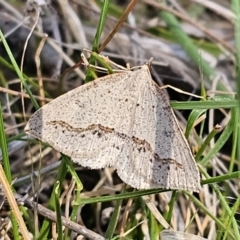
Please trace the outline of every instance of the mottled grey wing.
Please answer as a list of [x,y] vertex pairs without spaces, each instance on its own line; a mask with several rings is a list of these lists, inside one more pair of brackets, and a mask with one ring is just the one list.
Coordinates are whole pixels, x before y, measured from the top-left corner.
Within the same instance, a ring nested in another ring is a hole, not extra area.
[[116,161],[116,166],[119,176],[130,185],[136,188],[141,189],[161,188],[186,190],[195,191],[199,191],[200,187],[200,178],[198,169],[188,144],[177,122],[177,120],[169,104],[168,100],[161,89],[152,80],[147,68],[143,68],[142,73],[138,75],[137,79],[140,83],[144,77],[145,83],[139,91],[137,103],[134,112],[132,127],[132,132],[128,134],[133,136],[121,153],[120,162]]
[[75,89],[54,100],[36,112],[30,119],[25,129],[26,132],[51,145],[56,149],[71,157],[73,161],[87,167],[96,169],[108,166],[114,166],[122,180],[133,187],[141,189],[158,188],[183,189],[198,191],[199,187],[199,173],[188,145],[178,125],[175,117],[164,94],[160,89],[151,79],[147,64],[135,72],[125,72],[104,77]]
[[109,166],[115,166],[115,163],[128,137],[132,112],[134,108],[137,97],[139,85],[134,81],[130,80],[133,72],[130,71],[111,75],[101,78],[77,88],[55,99],[41,108],[32,115],[25,128],[26,133],[30,134],[44,142],[49,144],[59,151],[71,157],[73,161],[87,167],[97,169]]

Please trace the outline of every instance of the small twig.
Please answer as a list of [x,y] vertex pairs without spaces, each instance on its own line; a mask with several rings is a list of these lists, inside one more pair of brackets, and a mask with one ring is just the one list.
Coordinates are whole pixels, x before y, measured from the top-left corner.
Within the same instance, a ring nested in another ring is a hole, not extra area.
[[110,41],[116,33],[120,28],[127,17],[132,10],[138,2],[138,0],[131,0],[131,1],[128,5],[126,9],[120,19],[117,23],[117,24],[108,36],[106,40],[101,45],[98,49],[98,53],[102,52],[102,51]]
[[[39,19],[40,13],[38,10],[36,16],[36,20],[33,25],[33,26],[30,31],[26,39],[23,49],[22,58],[21,56],[20,70],[22,74],[23,72],[23,66],[26,53],[27,47],[34,30],[37,25]],[[26,122],[25,109],[24,99],[22,95],[21,97],[21,101],[23,112],[24,121]],[[24,90],[22,80],[21,83],[21,93],[24,93]],[[26,11],[28,10],[28,7],[30,7],[29,2],[27,2],[27,6]],[[37,10],[36,8],[35,10]]]
[[26,40],[24,45],[23,52],[21,60],[21,62],[20,66],[21,72],[23,72],[23,68],[24,60],[26,52],[27,47],[31,36],[32,36],[33,32],[36,27],[37,26],[40,14],[39,10],[35,9],[38,10],[35,12],[37,12],[36,16],[36,20],[33,25],[30,32],[29,33]]
[[76,183],[74,176],[71,181],[68,190],[67,188],[66,200],[65,215],[66,218],[69,219],[69,210],[71,205],[70,202],[71,204],[71,199],[73,195],[72,193],[73,193]]
[[[26,98],[30,98],[28,94],[19,92],[17,91],[11,90],[6,88],[0,87],[0,92],[2,92],[7,93],[12,95]],[[34,97],[35,98],[39,100],[42,100],[48,102],[52,101],[52,99],[48,98],[46,98],[38,96],[33,95]]]
[[[37,49],[35,56],[35,61],[36,65],[37,73],[39,84],[39,95],[44,98],[43,81],[41,69],[41,64],[40,55],[42,51],[44,45],[48,36],[47,34],[44,34],[44,36],[41,40]],[[41,106],[45,105],[45,103],[43,100],[41,103]]]
[[[105,238],[98,234],[92,231],[81,225],[71,221],[68,219],[62,216],[61,218],[62,224],[63,225],[68,228],[86,237],[87,238],[95,240],[105,240]],[[51,220],[56,222],[57,221],[56,216],[56,212],[52,211],[33,201],[32,202],[29,198],[24,201],[25,206],[29,207],[33,209],[36,208],[39,214]]]

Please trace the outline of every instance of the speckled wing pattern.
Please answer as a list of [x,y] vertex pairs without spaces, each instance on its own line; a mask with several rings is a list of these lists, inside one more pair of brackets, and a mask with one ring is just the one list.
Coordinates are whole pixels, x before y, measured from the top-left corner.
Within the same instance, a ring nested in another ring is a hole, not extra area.
[[143,65],[139,70],[112,74],[83,85],[57,98],[44,106],[33,114],[25,128],[25,132],[52,146],[57,150],[71,157],[73,161],[85,167],[96,169],[110,166],[116,169],[119,176],[124,182],[137,189],[145,189],[160,188],[199,191],[200,187],[200,178],[198,169],[190,149],[166,97],[160,88],[151,78],[148,65]]

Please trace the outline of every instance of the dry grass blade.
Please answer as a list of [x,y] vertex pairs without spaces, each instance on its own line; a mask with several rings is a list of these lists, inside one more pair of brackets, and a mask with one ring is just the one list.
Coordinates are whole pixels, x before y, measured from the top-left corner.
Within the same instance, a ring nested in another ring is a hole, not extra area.
[[162,231],[160,235],[161,239],[162,240],[207,240],[206,238],[202,238],[202,237],[191,234],[183,233],[184,232],[179,232],[171,230],[166,230]]
[[[60,0],[56,1],[32,0],[22,2],[0,0],[0,56],[1,102],[3,106],[1,132],[5,132],[6,140],[1,149],[4,169],[7,178],[17,179],[13,186],[16,192],[35,197],[24,200],[23,216],[27,230],[34,238],[73,238],[80,234],[92,239],[116,238],[127,239],[159,239],[159,235],[173,239],[222,239],[240,239],[237,213],[240,203],[238,180],[239,176],[237,154],[240,150],[238,140],[238,124],[240,115],[236,115],[237,96],[232,94],[239,91],[236,86],[239,67],[235,52],[240,51],[240,39],[234,38],[240,31],[239,17],[238,0],[228,1],[208,0],[176,1],[138,0],[124,1],[104,1]],[[38,108],[39,103],[51,111],[55,118],[50,120],[43,112],[44,130],[33,125],[44,137],[43,141],[51,144],[42,143],[34,138],[26,138],[24,131],[23,107],[27,120]],[[0,198],[0,226],[5,223],[2,234],[13,238],[13,234],[22,236],[15,220],[12,225],[9,215],[13,216],[8,205]],[[200,192],[178,191],[167,191],[163,189],[134,190],[129,186],[122,190],[123,180],[138,188],[164,187],[182,189],[182,181],[186,189],[198,191],[200,187],[197,171],[202,175]],[[104,49],[102,53],[112,59],[92,53],[93,62],[79,61],[84,47],[97,50],[101,42]],[[159,179],[161,175],[172,176],[156,186],[144,184],[154,179]],[[151,63],[151,77],[140,67],[151,58],[155,59]],[[86,80],[85,73],[99,79],[89,84],[81,86]],[[58,151],[69,154],[79,164],[74,164]],[[153,108],[163,103],[167,103],[157,114]],[[113,167],[99,170],[101,161],[106,167],[113,163]],[[56,105],[59,95],[63,102],[60,108]],[[55,191],[55,181],[60,181],[59,191]],[[20,81],[25,86],[24,92],[20,93]],[[66,119],[61,119],[63,111],[67,112]],[[42,183],[36,188],[36,181],[40,178]],[[53,214],[49,209],[56,209],[57,217]],[[126,64],[140,68],[125,68]],[[38,189],[37,194],[33,193],[33,188]],[[157,96],[158,105],[153,104]],[[203,99],[195,99],[201,94]],[[24,106],[19,98],[24,98]],[[145,80],[151,79],[148,86]],[[160,87],[155,88],[155,81]],[[170,107],[174,108],[174,116]],[[18,69],[22,67],[23,74]],[[65,218],[60,218],[62,212]]]
[[128,5],[118,22],[117,24],[112,31],[108,36],[108,37],[101,45],[98,49],[98,52],[101,53],[117,32],[120,28],[123,23],[126,19],[129,14],[133,9],[138,2],[138,0],[131,0],[131,1]]
[[19,225],[19,228],[21,232],[24,239],[27,240],[31,240],[30,234],[28,231],[19,209],[16,201],[11,188],[8,182],[1,164],[0,165],[0,181],[2,185],[2,187],[8,202],[17,221]]

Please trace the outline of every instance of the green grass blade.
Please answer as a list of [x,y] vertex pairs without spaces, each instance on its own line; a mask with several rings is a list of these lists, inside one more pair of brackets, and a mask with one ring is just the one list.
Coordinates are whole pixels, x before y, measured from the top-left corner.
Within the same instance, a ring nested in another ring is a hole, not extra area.
[[177,191],[173,191],[171,198],[171,199],[168,205],[169,205],[169,211],[167,212],[166,221],[170,224],[174,209],[174,205],[177,199]]
[[[98,24],[96,32],[93,43],[92,51],[94,52],[98,52],[98,48],[100,44],[100,40],[101,36],[105,23],[107,16],[108,11],[110,2],[110,0],[104,0],[103,3],[102,12],[101,10],[100,18],[98,22]],[[90,75],[87,71],[85,82],[86,83],[92,80],[91,73]],[[89,60],[89,63],[93,65],[95,65],[95,60],[93,56],[91,56]]]
[[108,11],[110,3],[110,0],[104,0],[103,3],[102,10],[100,16],[100,20],[99,18],[97,29],[94,40],[92,50],[94,52],[98,52],[98,48],[100,44],[100,41],[101,35],[103,31],[104,25],[105,27],[105,22],[107,18]]
[[127,192],[115,195],[116,196],[106,196],[90,198],[82,198],[78,204],[88,204],[101,202],[105,202],[117,200],[132,198],[135,198],[141,196],[153,194],[167,191],[168,190],[160,189],[152,189],[150,190],[143,190],[131,192]]
[[[237,153],[238,149],[239,149],[238,144],[239,140],[238,142],[238,134],[239,120],[239,116],[240,116],[238,111],[236,111],[233,130],[233,135],[232,137],[233,141],[232,145],[231,158],[229,168],[229,173],[232,173],[234,166]],[[240,180],[240,175],[238,177]],[[239,164],[239,161],[238,162]]]
[[121,209],[122,205],[122,199],[120,200],[118,200],[115,207],[114,206],[114,210],[109,222],[109,224],[107,230],[105,234],[105,238],[110,239],[112,239],[113,236],[117,225],[120,214]]
[[[235,46],[237,51],[236,58],[236,64],[237,62],[236,71],[236,75],[238,102],[238,106],[237,111],[239,112],[235,115],[237,115],[236,124],[236,130],[235,134],[236,140],[236,144],[238,144],[238,146],[236,150],[238,161],[238,167],[240,170],[240,146],[239,148],[240,142],[240,126],[239,122],[240,112],[240,1],[238,0],[232,0],[231,3],[232,10],[234,14],[234,18],[235,34]],[[240,175],[239,174],[238,179],[240,179]]]
[[19,240],[20,238],[19,233],[19,229],[16,218],[15,217],[13,211],[11,211],[10,219],[11,219],[12,226],[13,232],[13,236],[14,240]]
[[57,219],[57,228],[58,238],[59,240],[63,240],[63,231],[61,217],[61,209],[59,201],[60,195],[60,191],[59,186],[60,188],[60,182],[58,181],[57,180],[56,185],[54,192],[55,194],[54,196],[55,200],[55,204],[56,208],[55,208]]
[[150,210],[148,215],[149,215],[148,225],[150,238],[151,239],[159,239],[160,229],[163,226],[159,226],[159,224],[154,216]]
[[221,135],[216,142],[214,147],[208,151],[204,157],[200,162],[201,165],[204,166],[211,160],[213,156],[219,152],[219,151],[223,146],[229,138],[231,135],[233,131],[235,118],[235,109],[232,109],[232,113],[231,118]]
[[196,121],[202,114],[206,112],[206,109],[197,109],[193,110],[190,114],[188,118],[187,125],[186,129],[185,134],[186,139],[188,139],[191,131],[194,126],[194,125]]
[[215,128],[213,128],[213,129],[204,141],[197,153],[195,157],[196,161],[198,162],[200,159],[202,155],[207,148],[207,147],[210,143],[211,141],[219,131],[219,129]]
[[190,101],[174,102],[170,102],[170,106],[171,105],[173,109],[181,110],[185,110],[200,109],[198,110],[210,109],[229,108],[238,107],[238,102],[237,100],[225,99],[227,100],[217,101],[212,100],[202,101],[194,101],[188,102]]
[[[65,177],[67,172],[67,168],[65,158],[67,157],[63,156],[63,161],[62,159],[61,164],[58,171],[56,179],[56,183],[54,185],[53,191],[49,200],[49,207],[51,210],[55,210],[56,207],[55,202],[55,192],[54,192],[57,186],[57,181],[62,182]],[[48,239],[48,235],[50,228],[51,221],[47,220],[47,219],[43,221],[42,228],[41,227],[39,235],[38,240],[43,240]]]
[[[187,34],[182,30],[180,25],[178,21],[175,16],[167,12],[163,11],[161,11],[160,15],[161,17],[166,23],[170,30],[175,36],[175,38],[178,42],[183,48],[188,55],[193,61],[196,65],[196,67],[200,65],[204,75],[208,77],[211,77],[214,73],[214,69],[210,68],[209,64],[202,59],[199,53],[197,48]],[[201,62],[199,61],[201,58]]]
[[6,175],[8,181],[11,186],[12,179],[10,165],[8,153],[8,150],[6,138],[4,126],[3,117],[2,112],[3,114],[2,108],[1,101],[0,104],[0,133],[1,147],[3,159],[3,165],[4,171]]
[[208,184],[216,183],[219,182],[223,182],[228,180],[232,180],[238,178],[238,177],[240,173],[240,171],[236,171],[238,172],[234,172],[229,174],[224,174],[220,176],[212,177],[208,179],[205,179],[201,181],[201,185]]

